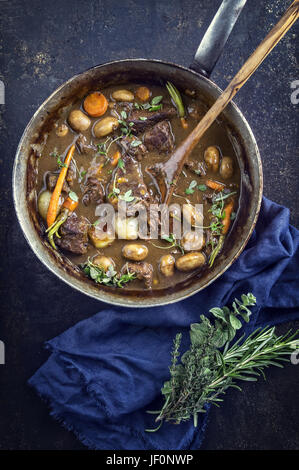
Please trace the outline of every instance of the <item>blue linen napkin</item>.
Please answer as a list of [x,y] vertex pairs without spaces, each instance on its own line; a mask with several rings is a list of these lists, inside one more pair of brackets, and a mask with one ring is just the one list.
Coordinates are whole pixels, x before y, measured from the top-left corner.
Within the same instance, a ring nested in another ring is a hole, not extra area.
[[119,450],[146,449],[178,450],[199,448],[203,439],[207,418],[207,413],[200,416],[198,428],[194,428],[192,421],[177,426],[165,423],[157,433],[145,433],[145,428],[153,427],[154,416],[146,414],[146,410],[160,409],[162,402],[160,389],[164,381],[168,379],[168,369],[173,338],[177,332],[183,331],[182,352],[189,344],[188,333],[190,323],[198,321],[200,314],[207,313],[210,308],[229,304],[243,293],[253,292],[257,299],[257,306],[253,311],[250,323],[245,328],[246,334],[258,327],[299,319],[299,291],[298,287],[299,271],[299,232],[289,224],[289,210],[263,198],[262,207],[256,228],[245,250],[233,266],[214,283],[198,294],[177,304],[161,307],[141,309],[128,309],[108,306],[94,316],[79,323],[62,334],[46,343],[46,347],[52,352],[48,360],[28,382],[50,406],[52,415],[68,429],[73,431],[84,444],[93,449]]

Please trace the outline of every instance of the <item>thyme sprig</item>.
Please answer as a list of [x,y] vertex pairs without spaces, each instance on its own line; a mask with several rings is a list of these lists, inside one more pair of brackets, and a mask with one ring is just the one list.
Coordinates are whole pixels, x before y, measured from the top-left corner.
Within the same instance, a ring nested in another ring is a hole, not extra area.
[[251,381],[256,381],[258,376],[264,376],[264,369],[271,365],[283,367],[281,363],[288,360],[285,356],[290,355],[293,350],[299,348],[299,340],[294,338],[298,335],[298,331],[293,334],[289,332],[282,336],[276,336],[274,326],[256,330],[245,339],[243,334],[231,347],[230,342],[234,339],[237,330],[242,328],[241,318],[248,323],[251,314],[250,307],[254,306],[257,300],[251,293],[241,296],[241,300],[235,299],[231,309],[227,307],[210,309],[210,311],[215,318],[213,323],[205,316],[201,315],[201,322],[192,324],[190,331],[190,348],[182,355],[179,363],[179,352],[182,335],[178,333],[174,340],[170,370],[170,379],[165,382],[161,391],[164,397],[164,405],[161,410],[152,412],[158,415],[155,421],[160,423],[158,428],[146,430],[152,432],[158,429],[163,421],[179,423],[193,418],[194,426],[197,426],[198,414],[206,412],[206,404],[210,403],[217,406],[223,401],[220,397],[230,388],[242,389],[236,384],[236,380]]
[[173,233],[169,234],[169,236],[165,235],[165,234],[161,236],[161,239],[171,244],[168,246],[162,246],[151,243],[151,244],[157,248],[161,249],[165,249],[178,248],[181,252],[183,254],[185,253],[183,248],[180,242],[181,241],[177,239]]

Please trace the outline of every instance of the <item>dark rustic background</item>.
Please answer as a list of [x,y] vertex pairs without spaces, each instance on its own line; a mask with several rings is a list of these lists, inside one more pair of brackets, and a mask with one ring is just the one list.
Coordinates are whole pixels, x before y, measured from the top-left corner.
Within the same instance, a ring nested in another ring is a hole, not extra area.
[[[206,28],[220,4],[220,0],[0,0],[1,19],[0,76],[6,87],[6,104],[1,106],[0,164],[1,192],[1,301],[0,338],[6,345],[6,365],[0,367],[0,449],[84,449],[75,437],[50,418],[46,407],[26,384],[27,380],[49,355],[43,349],[44,341],[57,335],[77,322],[97,312],[103,305],[76,292],[53,276],[35,257],[24,239],[15,217],[11,195],[11,175],[14,156],[18,141],[26,124],[36,109],[55,88],[76,73],[97,64],[116,59],[141,57],[162,59],[188,66]],[[297,129],[299,108],[290,103],[291,81],[299,78],[296,57],[296,25],[288,33],[235,99],[251,125],[260,149],[264,167],[266,196],[290,208],[292,223],[298,227],[299,221]],[[211,412],[209,425],[203,449],[299,449],[299,366],[289,366],[284,369],[269,369],[267,383],[244,384],[244,392],[230,391],[222,407]],[[248,0],[212,77],[222,89],[289,5],[292,0]],[[298,323],[279,327],[284,332],[288,326],[298,327]]]

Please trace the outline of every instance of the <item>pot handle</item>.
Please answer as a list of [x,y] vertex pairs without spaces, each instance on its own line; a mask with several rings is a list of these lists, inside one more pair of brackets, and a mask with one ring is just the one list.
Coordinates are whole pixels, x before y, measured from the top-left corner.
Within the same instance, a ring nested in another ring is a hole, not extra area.
[[218,10],[206,32],[197,50],[190,68],[199,73],[207,77],[210,76],[220,56],[230,34],[247,0],[223,0]]

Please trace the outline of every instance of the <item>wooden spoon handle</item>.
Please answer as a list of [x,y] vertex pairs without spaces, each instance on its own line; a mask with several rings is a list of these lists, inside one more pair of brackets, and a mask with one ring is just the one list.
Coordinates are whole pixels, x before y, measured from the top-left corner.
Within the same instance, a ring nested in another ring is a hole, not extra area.
[[168,189],[166,196],[165,203],[168,204],[172,195],[177,180],[183,168],[184,163],[204,133],[211,125],[227,105],[255,71],[275,46],[282,38],[297,19],[299,15],[299,1],[295,0],[291,5],[280,20],[271,30],[266,37],[248,59],[213,105],[198,124],[172,155],[168,161],[164,165],[164,173],[167,179]]

